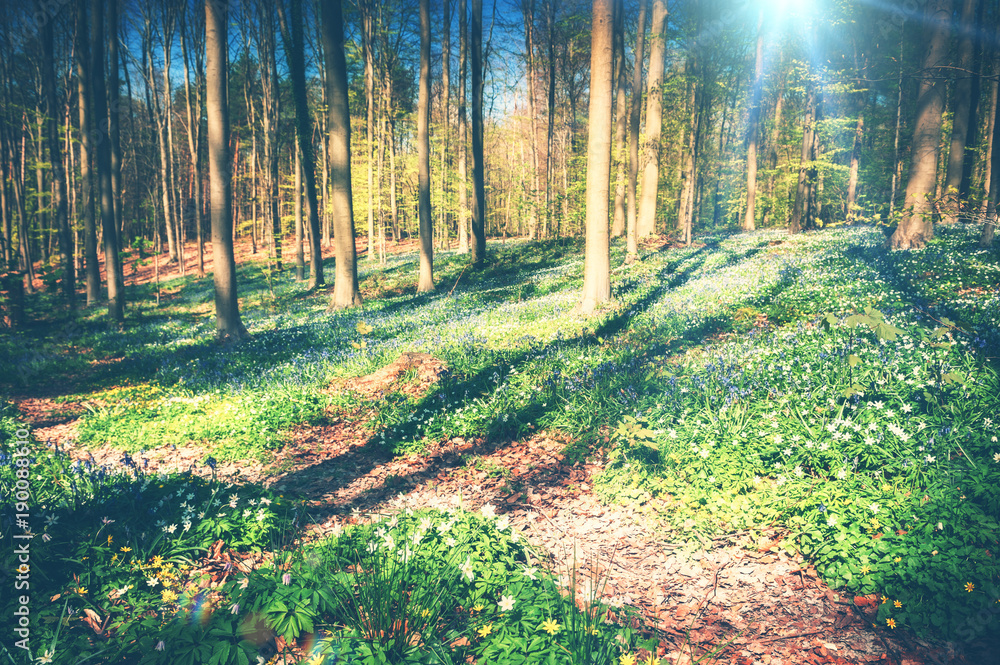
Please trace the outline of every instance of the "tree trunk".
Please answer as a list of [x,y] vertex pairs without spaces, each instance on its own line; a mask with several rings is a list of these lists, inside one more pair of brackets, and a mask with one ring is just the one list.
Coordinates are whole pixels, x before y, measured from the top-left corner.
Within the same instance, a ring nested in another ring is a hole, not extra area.
[[626,92],[627,78],[625,73],[624,24],[624,5],[622,0],[615,0],[615,71],[614,78],[616,87],[615,116],[615,130],[614,145],[616,160],[616,184],[614,200],[614,211],[611,236],[617,238],[625,234],[625,199],[627,162],[626,129]]
[[441,94],[442,116],[442,147],[441,170],[441,197],[439,225],[443,249],[449,249],[448,234],[449,229],[448,218],[448,185],[447,178],[449,171],[448,159],[450,155],[450,69],[451,47],[450,35],[451,13],[449,0],[442,0],[443,17],[442,32],[442,90]]
[[747,129],[747,180],[746,207],[742,227],[743,231],[753,231],[756,227],[755,219],[756,211],[755,205],[757,186],[757,153],[761,96],[763,85],[764,31],[764,14],[761,8],[758,19],[755,60],[754,77]]
[[186,112],[188,123],[188,142],[191,164],[192,189],[194,202],[194,219],[198,249],[197,254],[198,277],[205,277],[204,260],[204,240],[203,233],[200,159],[201,119],[203,114],[201,84],[204,70],[201,58],[196,54],[203,52],[203,43],[199,45],[197,39],[200,31],[196,29],[192,32],[196,35],[194,44],[195,52],[195,102],[192,107],[190,79],[191,63],[187,46],[186,25],[181,26],[181,45],[184,64],[184,79]]
[[[308,287],[311,291],[324,283],[320,223],[315,178],[315,163],[312,140],[312,125],[307,102],[304,56],[304,42],[301,0],[291,0],[290,21],[286,21],[283,3],[279,2],[279,20],[286,52],[288,56],[296,117],[296,151],[297,177],[303,178],[311,262]],[[303,192],[301,186],[297,183],[297,204],[300,210],[297,214],[297,242],[296,269],[298,274],[300,262],[302,232],[298,228],[301,221],[301,200]]]
[[430,192],[430,149],[429,132],[430,110],[430,42],[431,38],[429,0],[420,0],[420,66],[417,121],[418,183],[420,259],[419,279],[417,289],[418,293],[434,291],[433,272],[433,229]]
[[466,0],[459,0],[459,51],[458,112],[458,227],[458,254],[466,254],[470,252],[469,236],[468,201],[467,143],[466,90],[468,46],[467,5]]
[[[52,21],[44,21],[39,30],[42,59],[42,83],[47,111],[45,117],[45,134],[47,138],[53,183],[53,195],[52,208],[54,212],[54,225],[58,232],[61,255],[61,266],[64,273],[62,281],[63,290],[70,310],[75,309],[75,274],[73,262],[73,242],[68,219],[66,178],[58,127],[56,118],[58,112],[55,83],[54,56]],[[42,13],[41,0],[36,0],[35,7],[37,13]]]
[[300,150],[296,143],[295,150],[295,181],[293,203],[294,201],[296,258],[296,274],[295,279],[298,281],[304,281],[305,277],[305,265],[303,249],[303,233],[302,196],[302,168]]
[[[985,222],[981,231],[979,246],[986,249],[993,245],[996,227],[998,222],[997,203],[1000,198],[1000,134],[1000,117],[1000,102],[997,95],[997,82],[993,81],[993,116],[990,123],[991,131],[989,137],[988,163],[990,178],[987,184],[988,191]],[[994,71],[1000,70],[1000,52],[994,52]]]
[[666,33],[666,26],[668,14],[665,0],[653,0],[653,8],[650,38],[651,46],[647,86],[646,133],[642,191],[637,224],[637,237],[642,238],[652,235],[655,231],[656,209],[659,175],[660,147],[662,120],[662,96]]
[[357,261],[352,201],[350,146],[350,116],[348,102],[348,86],[341,0],[331,0],[321,3],[322,40],[326,64],[328,109],[328,146],[332,188],[331,203],[334,213],[336,260],[335,287],[329,306],[330,310],[350,307],[362,304],[357,275]]
[[854,224],[856,217],[856,206],[860,158],[864,129],[864,104],[859,110],[856,126],[849,170],[847,196],[845,205],[846,219],[848,224]]
[[556,0],[546,0],[546,17],[548,36],[548,87],[547,110],[546,144],[543,171],[544,191],[545,195],[543,232],[547,234],[554,234],[558,238],[558,231],[553,232],[552,193],[552,157],[554,141],[556,76],[555,61],[555,26]]
[[92,117],[90,85],[90,63],[89,44],[87,32],[87,0],[78,0],[76,22],[77,41],[75,46],[77,73],[77,98],[79,109],[80,141],[80,167],[82,186],[82,199],[84,215],[84,259],[86,276],[87,306],[93,305],[101,299],[101,280],[97,249],[94,178],[91,167],[93,162],[92,129]]
[[375,260],[375,255],[373,251],[374,241],[374,206],[373,167],[374,145],[374,109],[375,105],[374,88],[374,24],[373,9],[371,0],[365,0],[359,4],[362,24],[362,49],[363,53],[366,109],[367,214],[368,229],[367,252],[365,257],[369,260]]
[[211,215],[217,337],[221,341],[237,341],[249,335],[241,320],[238,301],[236,268],[233,245],[232,202],[232,184],[229,153],[228,70],[227,5],[213,0],[205,0],[206,26],[206,106],[209,157]]
[[959,199],[966,156],[966,141],[968,137],[974,74],[970,71],[973,64],[973,49],[975,33],[977,29],[975,22],[978,0],[963,0],[960,28],[961,39],[959,43],[957,80],[954,84],[954,89],[952,101],[953,123],[947,169],[944,182],[945,198],[943,208],[942,223],[958,223],[965,202]]
[[810,175],[812,168],[815,124],[816,106],[816,91],[814,82],[809,82],[807,92],[803,136],[801,145],[800,162],[796,194],[793,210],[788,229],[789,233],[797,233],[810,226],[810,215],[811,211],[809,204],[811,185]]
[[586,314],[594,311],[598,304],[610,300],[609,209],[610,172],[611,166],[613,42],[614,36],[613,0],[594,0],[591,54],[591,70],[587,172],[586,239],[583,296],[581,311]]
[[[119,59],[119,0],[112,0],[107,3],[108,11],[108,34],[109,62],[116,64],[109,69],[108,86],[108,137],[110,141],[111,171],[115,225],[118,246],[123,248],[124,223],[122,209],[122,186],[121,182],[122,160],[119,123],[121,98],[118,63]],[[124,282],[124,274],[121,281]]]
[[934,196],[941,139],[942,116],[946,80],[940,75],[939,68],[947,64],[950,20],[952,5],[951,0],[935,0],[929,11],[930,35],[929,46],[924,59],[919,89],[912,147],[912,156],[905,196],[905,212],[890,240],[891,247],[895,249],[921,248],[933,236],[933,203],[930,199]]
[[471,251],[475,268],[481,268],[485,260],[485,217],[486,213],[483,138],[483,59],[482,36],[482,0],[471,0],[470,34],[471,46],[472,124],[472,135],[471,139],[473,179],[472,218],[472,242]]
[[637,224],[637,180],[639,165],[638,149],[640,132],[642,85],[642,75],[644,56],[645,22],[649,0],[640,0],[637,28],[637,39],[634,54],[635,67],[633,73],[631,103],[629,125],[629,165],[627,189],[628,199],[626,229],[627,246],[626,263],[630,263],[638,258]]
[[[124,286],[115,226],[111,172],[110,146],[108,141],[97,141],[97,170],[101,201],[101,213],[104,244],[106,275],[108,290],[108,316],[114,323],[121,324],[124,320]],[[107,101],[105,83],[103,0],[91,0],[91,81],[92,107],[95,118],[101,119],[107,116]],[[118,63],[112,62],[109,67],[117,69]]]
[[522,0],[521,4],[525,29],[525,48],[527,69],[526,76],[531,154],[531,175],[525,184],[529,189],[526,194],[528,211],[528,239],[538,239],[538,205],[539,173],[540,161],[536,122],[535,85],[536,74],[534,64],[534,0]]

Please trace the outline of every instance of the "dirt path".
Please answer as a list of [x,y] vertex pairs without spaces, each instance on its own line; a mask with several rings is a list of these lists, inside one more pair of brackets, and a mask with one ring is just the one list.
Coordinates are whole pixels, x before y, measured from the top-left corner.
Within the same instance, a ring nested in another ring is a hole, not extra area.
[[[694,546],[672,542],[644,509],[602,504],[592,490],[592,479],[601,469],[601,464],[568,465],[560,453],[569,441],[560,435],[541,432],[526,439],[494,445],[460,439],[447,440],[424,455],[392,458],[364,446],[369,437],[361,414],[342,414],[327,425],[297,429],[282,452],[269,464],[238,462],[218,465],[217,473],[230,479],[259,482],[303,495],[309,506],[312,533],[320,535],[357,520],[358,513],[389,512],[411,507],[461,508],[476,510],[489,503],[532,543],[550,568],[563,573],[574,559],[579,565],[578,581],[594,576],[607,581],[604,597],[609,604],[636,607],[659,639],[664,662],[689,663],[716,646],[726,646],[715,662],[740,664],[855,663],[880,662],[911,665],[941,662],[989,663],[991,654],[951,661],[941,645],[930,645],[901,630],[888,633],[870,623],[879,602],[874,598],[845,598],[825,585],[809,565],[779,549],[782,533],[774,531],[768,544],[751,543],[742,535],[723,537]],[[35,397],[17,400],[23,414],[38,425],[35,436],[64,448],[75,458],[93,457],[98,464],[119,465],[123,453],[114,449],[85,450],[75,445],[72,410],[57,418],[46,409],[52,403]],[[210,451],[194,444],[180,448],[164,445],[133,457],[148,472],[192,469],[199,474],[212,473],[203,463]],[[403,364],[341,386],[373,399],[395,382],[408,365]],[[405,388],[419,395],[435,380],[439,368],[420,358],[416,379]]]

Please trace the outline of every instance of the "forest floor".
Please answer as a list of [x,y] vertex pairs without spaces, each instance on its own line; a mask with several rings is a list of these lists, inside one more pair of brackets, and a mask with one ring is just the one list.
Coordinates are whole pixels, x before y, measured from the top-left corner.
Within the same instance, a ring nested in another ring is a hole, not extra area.
[[[602,598],[611,605],[639,608],[646,627],[661,637],[659,655],[678,665],[703,662],[768,665],[881,663],[915,665],[947,662],[947,645],[931,643],[901,631],[888,636],[873,625],[878,596],[845,596],[831,589],[808,563],[780,547],[785,530],[768,528],[769,542],[753,542],[743,533],[728,534],[693,546],[666,541],[655,516],[645,509],[603,503],[591,490],[592,477],[602,469],[602,462],[567,464],[562,452],[570,443],[563,434],[542,432],[502,445],[458,438],[438,444],[425,454],[396,457],[372,453],[363,412],[333,414],[332,424],[297,428],[277,456],[266,463],[244,460],[219,463],[218,478],[237,483],[258,483],[305,498],[309,507],[308,538],[334,533],[363,515],[392,514],[409,507],[474,510],[491,503],[533,545],[542,562],[568,582],[569,562],[579,562],[577,581],[582,590],[588,579],[604,585]],[[76,445],[75,423],[83,405],[20,395],[13,400],[40,440],[59,445],[73,458],[111,467],[118,466],[122,452],[105,446],[99,449]],[[436,381],[442,365],[434,357],[405,358],[373,374],[332,387],[372,400],[399,388],[418,398]],[[151,447],[135,459],[148,473],[192,471],[210,478],[210,470],[199,463],[211,450],[194,444]],[[989,656],[971,650],[965,662],[986,664]],[[418,379],[400,381],[400,375],[416,367]]]
[[[533,402],[519,411],[505,402],[495,408],[524,416],[517,435],[422,436],[425,444],[419,452],[394,451],[385,441],[384,403],[404,403],[414,414],[432,398],[453,399],[440,384],[452,368],[434,353],[395,351],[396,324],[383,323],[385,346],[370,355],[377,369],[357,377],[347,370],[321,388],[329,398],[322,418],[283,431],[281,446],[268,455],[222,458],[211,470],[203,461],[216,453],[210,441],[132,447],[134,461],[145,473],[191,472],[236,483],[260,484],[304,501],[307,508],[306,540],[334,533],[369,516],[426,508],[478,510],[489,505],[533,546],[536,558],[568,584],[574,567],[577,582],[603,585],[602,599],[612,606],[638,609],[644,631],[660,639],[656,655],[671,663],[795,664],[806,663],[925,665],[954,662],[986,665],[1000,660],[986,643],[968,642],[957,655],[953,643],[920,638],[905,628],[887,631],[880,610],[886,596],[845,594],[830,588],[810,562],[798,554],[790,532],[779,521],[709,537],[694,527],[680,539],[675,525],[664,523],[665,505],[653,500],[611,502],[594,488],[609,467],[613,422],[601,422],[588,442],[558,427],[537,426],[526,414],[539,412]],[[96,408],[117,407],[100,396],[110,377],[126,386],[132,369],[110,372],[105,366],[123,362],[129,352],[101,353],[79,374],[59,370],[60,381],[9,390],[7,395],[38,438],[98,467],[120,467],[124,449],[78,442],[81,426]],[[176,264],[166,269],[163,253],[156,259],[126,260],[126,284],[148,289],[155,280],[164,284],[164,308],[141,324],[160,335],[160,322],[187,308],[208,320],[204,286],[187,296]],[[704,272],[706,282],[730,267],[768,253],[784,256],[783,240],[766,237],[748,250],[733,250],[709,270],[697,247],[651,278],[653,294],[679,287]],[[379,315],[411,308],[412,285],[395,279],[392,265],[383,272],[364,262],[366,302],[385,297],[387,304],[367,319],[379,327]],[[772,332],[777,325],[756,308],[772,296],[733,303],[717,319]],[[691,360],[685,346],[659,333],[643,348],[657,368]],[[313,329],[342,340],[348,362],[355,362],[347,341],[359,350],[379,342],[360,330],[367,320],[358,317],[358,335],[348,337],[355,324],[350,319],[341,330]],[[209,386],[212,355],[223,352],[208,345],[204,356],[180,354],[177,367]],[[547,289],[556,260],[539,262],[544,276],[529,288],[515,280],[502,297],[519,302]],[[257,339],[273,330],[266,317],[287,315],[272,287],[270,303],[261,295]],[[499,353],[494,363],[462,384],[467,399],[494,366],[514,377],[515,361]],[[729,340],[729,335],[693,319],[699,345]],[[578,354],[614,345],[583,326]],[[476,302],[501,288],[487,282],[469,287],[468,300]],[[239,264],[264,259],[245,241],[236,244]],[[280,347],[247,374],[287,361]],[[388,254],[415,253],[416,240],[387,244]],[[250,307],[253,292],[264,293],[269,283],[258,276],[254,287],[240,292]],[[191,244],[185,252],[187,276],[196,273],[196,256]],[[652,253],[667,252],[674,245],[665,239],[645,248]],[[445,290],[464,276],[456,267],[439,286]],[[184,319],[165,335],[187,339]],[[582,444],[592,448],[584,459],[566,452]],[[495,400],[512,399],[496,379]],[[288,307],[304,306],[301,295],[292,295]],[[503,257],[494,268],[502,278],[507,267]],[[486,404],[491,394],[483,388],[476,404]],[[157,368],[163,386],[174,375]],[[358,255],[366,255],[365,241],[359,238]],[[291,243],[285,241],[286,276]],[[512,356],[527,366],[532,357]],[[295,330],[287,321],[272,326]],[[206,253],[206,269],[211,271],[211,253]],[[632,341],[625,329],[620,344]],[[815,314],[795,313],[800,320]],[[215,548],[209,558],[223,555]]]

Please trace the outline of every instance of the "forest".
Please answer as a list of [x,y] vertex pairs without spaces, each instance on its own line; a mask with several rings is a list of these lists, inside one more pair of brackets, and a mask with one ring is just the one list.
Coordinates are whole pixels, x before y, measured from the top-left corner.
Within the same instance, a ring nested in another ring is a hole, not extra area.
[[1000,247],[994,242],[1000,170],[1000,3],[981,0],[31,0],[0,6],[0,662],[201,664],[354,663],[685,665],[696,663],[993,663],[1000,652]]

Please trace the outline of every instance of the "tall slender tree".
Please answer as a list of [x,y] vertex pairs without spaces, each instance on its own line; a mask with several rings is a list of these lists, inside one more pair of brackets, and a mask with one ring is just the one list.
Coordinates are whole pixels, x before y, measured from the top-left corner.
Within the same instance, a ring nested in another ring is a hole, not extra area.
[[[98,140],[97,145],[97,171],[99,184],[107,286],[108,290],[108,314],[113,323],[120,324],[124,321],[124,288],[114,216],[110,145],[107,140]],[[92,107],[95,118],[104,119],[107,114],[107,102],[105,80],[104,37],[104,25],[103,0],[91,0],[91,83]],[[109,68],[118,68],[118,62],[111,62]]]
[[627,122],[626,103],[626,94],[627,76],[625,71],[624,22],[624,3],[620,0],[615,1],[615,50],[614,79],[616,91],[615,108],[615,130],[614,143],[616,170],[616,180],[612,229],[612,237],[619,237],[625,234],[625,202],[627,161],[626,126]]
[[977,75],[972,72],[974,42],[977,29],[976,20],[978,0],[963,0],[961,13],[959,49],[957,67],[957,79],[954,84],[952,104],[952,132],[946,172],[943,186],[945,199],[943,204],[944,210],[941,221],[945,223],[956,223],[962,211],[963,202],[960,195],[966,152],[966,142],[968,138],[972,101],[973,80]]
[[328,0],[321,3],[321,24],[323,48],[326,65],[328,149],[332,191],[331,204],[333,209],[336,256],[335,286],[329,309],[340,309],[362,304],[358,281],[351,184],[350,137],[350,116],[348,102],[348,86],[341,0]]
[[315,180],[315,162],[312,139],[312,125],[307,102],[305,70],[303,24],[301,0],[290,0],[289,20],[286,20],[283,2],[278,3],[280,24],[286,52],[288,56],[290,77],[292,82],[296,119],[297,165],[301,164],[306,210],[306,221],[308,225],[311,262],[308,287],[313,290],[324,283],[319,214],[319,205]]
[[76,38],[75,48],[77,76],[77,98],[79,110],[80,144],[80,170],[82,189],[82,206],[84,214],[84,267],[86,275],[86,301],[88,306],[95,304],[101,299],[101,279],[98,259],[95,206],[96,191],[95,178],[92,169],[94,148],[92,138],[93,111],[91,106],[90,77],[91,66],[87,14],[87,0],[77,0],[76,13]]
[[627,248],[626,263],[630,263],[638,258],[637,220],[637,184],[639,165],[639,143],[642,103],[642,76],[644,56],[645,24],[649,0],[640,0],[637,24],[637,32],[631,93],[631,102],[629,122],[629,164],[627,188],[626,242]]
[[663,84],[664,62],[666,51],[666,27],[668,14],[665,0],[653,0],[652,19],[650,37],[651,46],[647,87],[647,97],[644,165],[642,184],[642,195],[639,208],[637,226],[637,237],[642,238],[652,235],[655,231],[655,226],[661,145]]
[[936,185],[945,91],[947,83],[945,77],[939,75],[941,68],[947,65],[949,34],[952,11],[952,0],[933,0],[927,8],[930,36],[921,71],[912,144],[912,156],[906,188],[905,203],[905,212],[890,240],[891,247],[898,249],[920,248],[933,236],[933,201]]
[[752,231],[756,228],[755,217],[756,212],[757,174],[757,155],[760,109],[763,84],[764,40],[764,11],[761,7],[758,17],[754,75],[747,126],[746,207],[742,227],[744,231]]
[[213,263],[213,278],[215,290],[216,334],[221,341],[237,341],[249,335],[242,322],[239,310],[236,269],[233,245],[232,188],[229,148],[228,69],[228,4],[219,0],[205,0],[206,54],[206,92],[209,159]]
[[459,53],[458,102],[458,162],[457,166],[458,208],[458,236],[459,240],[458,253],[469,253],[468,185],[467,158],[467,125],[466,92],[468,48],[468,22],[467,0],[459,0]]
[[472,132],[471,143],[473,178],[472,219],[472,245],[471,250],[474,266],[481,268],[485,260],[485,247],[486,243],[485,228],[486,207],[485,192],[485,170],[483,144],[483,94],[484,90],[483,63],[483,45],[482,0],[471,0],[471,9],[469,31],[471,54],[472,122]]
[[431,38],[429,0],[420,0],[419,6],[420,18],[420,62],[417,127],[418,175],[418,201],[420,256],[420,265],[417,292],[425,292],[434,291],[433,272],[433,226],[430,195],[430,146],[429,133],[430,111],[430,44]]
[[[75,273],[73,261],[73,246],[67,211],[67,187],[57,120],[58,108],[56,94],[52,20],[42,22],[39,34],[42,58],[41,73],[46,109],[45,118],[45,134],[48,146],[52,174],[53,194],[52,208],[55,214],[55,226],[58,232],[61,253],[62,285],[67,304],[71,310],[75,307]],[[35,5],[37,13],[42,13],[41,0],[36,0]]]
[[589,112],[589,129],[587,166],[586,240],[582,312],[591,314],[600,303],[610,300],[609,202],[611,159],[612,111],[612,85],[614,38],[614,0],[594,0],[591,51],[591,74]]

